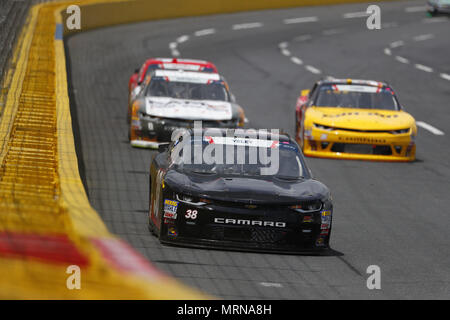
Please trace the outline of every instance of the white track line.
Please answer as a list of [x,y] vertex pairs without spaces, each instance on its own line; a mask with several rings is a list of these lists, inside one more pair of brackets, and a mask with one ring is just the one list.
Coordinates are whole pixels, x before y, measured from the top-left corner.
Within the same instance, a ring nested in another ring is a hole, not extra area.
[[433,72],[433,69],[430,67],[420,64],[416,64],[414,65],[417,69],[427,72]]
[[296,57],[291,57],[291,61],[296,64],[299,65],[303,64],[303,61],[300,59]]
[[232,26],[232,30],[240,30],[247,29],[258,28],[263,26],[263,24],[259,22],[252,22],[254,23],[250,23],[236,24]]
[[419,12],[423,12],[427,10],[427,6],[414,6],[412,7],[407,7],[405,8],[405,12],[410,13]]
[[280,42],[278,46],[280,49],[284,49],[287,48],[289,44],[287,43],[289,42],[282,42],[281,43]]
[[449,80],[450,82],[450,75],[445,73],[441,73],[440,76],[442,78],[446,80]]
[[368,13],[364,11],[365,12],[355,12],[347,13],[343,14],[343,18],[346,19],[357,18],[368,17],[369,15]]
[[395,59],[400,62],[406,64],[410,63],[409,62],[409,60],[405,58],[400,56],[396,56]]
[[383,23],[381,24],[381,28],[389,28],[398,27],[398,23],[394,22],[386,22],[388,23]]
[[327,29],[329,30],[325,30],[321,33],[326,36],[335,35],[341,33],[345,32],[344,31],[343,29]]
[[172,42],[170,43],[169,44],[169,48],[172,50],[177,48],[178,43],[176,42]]
[[321,72],[321,71],[309,65],[308,65],[304,67],[306,68],[306,69],[311,72],[315,74],[320,74]]
[[422,20],[422,23],[435,23],[444,22],[448,21],[448,18],[427,18]]
[[281,52],[282,54],[286,56],[290,56],[291,54],[291,52],[290,51],[286,49],[282,49]]
[[436,135],[444,135],[444,132],[424,122],[420,121],[416,121],[416,125],[425,129]]
[[416,36],[412,39],[415,41],[423,41],[428,40],[434,38],[434,35],[432,34],[425,34],[423,35]]
[[390,47],[393,48],[399,47],[404,45],[404,41],[400,40],[399,41],[395,41],[390,44]]
[[284,286],[280,283],[272,282],[260,282],[259,284],[262,286],[267,287],[281,288]]
[[174,49],[171,51],[172,56],[176,57],[180,56],[180,52],[178,50]]
[[312,36],[308,34],[304,35],[302,35],[294,38],[293,40],[297,42],[298,41],[304,41],[308,40],[312,38]]
[[318,20],[318,18],[314,16],[310,17],[304,17],[294,18],[284,19],[283,22],[285,24],[291,24],[302,23],[313,22],[317,22]]
[[211,35],[209,34],[213,34],[217,31],[213,28],[208,28],[210,29],[206,29],[200,30],[195,32],[194,35],[198,37],[200,36]]
[[391,54],[391,50],[389,48],[385,48],[384,51],[385,54],[390,56]]
[[187,35],[183,35],[181,36],[176,39],[177,43],[181,43],[180,44],[187,41],[188,39],[189,41],[189,36]]

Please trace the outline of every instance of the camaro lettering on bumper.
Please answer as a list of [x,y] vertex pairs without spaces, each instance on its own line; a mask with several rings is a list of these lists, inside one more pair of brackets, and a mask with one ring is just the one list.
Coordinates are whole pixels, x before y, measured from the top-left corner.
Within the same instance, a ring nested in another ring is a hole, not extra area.
[[282,222],[255,220],[234,219],[216,218],[214,220],[215,223],[224,224],[242,225],[265,226],[284,228],[286,227],[286,222]]

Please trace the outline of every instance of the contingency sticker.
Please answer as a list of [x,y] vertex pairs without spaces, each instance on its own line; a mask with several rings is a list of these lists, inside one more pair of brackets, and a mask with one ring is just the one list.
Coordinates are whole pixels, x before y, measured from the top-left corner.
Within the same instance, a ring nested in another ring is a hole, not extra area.
[[211,144],[215,143],[216,144],[239,146],[259,147],[262,148],[279,148],[279,141],[273,140],[253,139],[249,138],[237,137],[224,137],[216,136],[212,137],[210,136],[206,136],[203,138]]
[[173,200],[165,199],[164,202],[164,212],[167,213],[171,213],[175,215],[177,213],[178,203],[178,202]]

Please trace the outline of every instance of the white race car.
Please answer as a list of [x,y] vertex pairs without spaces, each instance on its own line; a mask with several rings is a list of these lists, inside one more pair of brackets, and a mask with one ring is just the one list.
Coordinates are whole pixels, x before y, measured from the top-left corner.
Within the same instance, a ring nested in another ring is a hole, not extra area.
[[157,148],[161,142],[170,142],[173,131],[179,128],[192,128],[195,120],[202,120],[202,127],[229,128],[243,127],[246,120],[243,109],[235,103],[235,99],[229,90],[228,84],[219,74],[178,70],[155,70],[145,79],[145,84],[137,94],[132,106],[129,137],[131,145],[135,147],[152,148]]

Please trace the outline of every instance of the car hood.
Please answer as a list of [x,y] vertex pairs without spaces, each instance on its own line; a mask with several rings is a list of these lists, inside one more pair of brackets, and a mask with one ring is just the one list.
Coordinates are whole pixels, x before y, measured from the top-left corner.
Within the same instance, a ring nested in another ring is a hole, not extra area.
[[369,109],[342,108],[330,107],[310,107],[306,113],[306,119],[309,119],[313,122],[321,125],[345,129],[368,130],[378,130],[383,131],[403,129],[409,128],[413,126],[415,122],[414,118],[409,114],[403,111],[396,111],[376,109]]
[[280,204],[294,204],[300,201],[322,199],[330,197],[328,188],[317,180],[311,179],[288,181],[270,178],[250,177],[218,177],[217,175],[185,174],[174,170],[170,170],[165,177],[165,183],[175,192],[206,198],[224,201],[228,201],[255,204],[273,203]]
[[190,100],[176,99],[164,97],[147,97],[145,100],[145,110],[147,114],[155,117],[172,118],[192,120],[228,120],[232,119],[233,112],[232,111],[232,104],[224,101],[200,100]]

